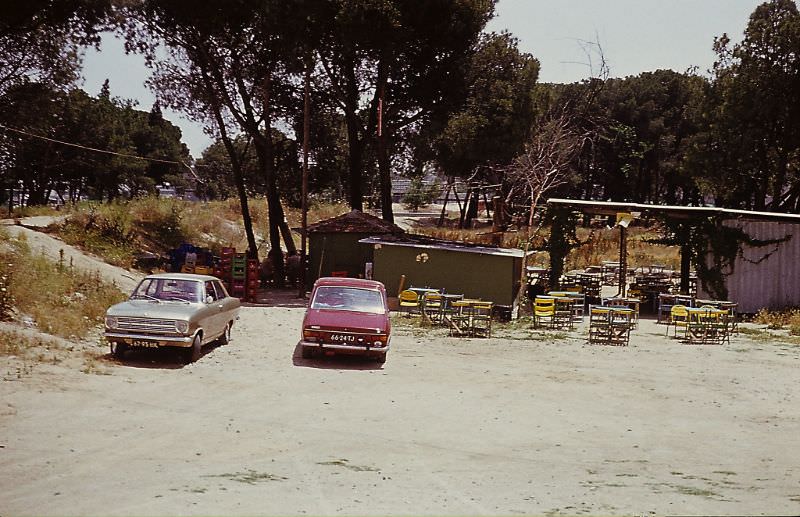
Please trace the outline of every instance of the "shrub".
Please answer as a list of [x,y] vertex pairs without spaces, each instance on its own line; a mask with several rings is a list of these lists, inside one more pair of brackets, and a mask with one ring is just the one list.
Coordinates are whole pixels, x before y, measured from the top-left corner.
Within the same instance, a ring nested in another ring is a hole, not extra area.
[[[7,288],[16,310],[32,319],[41,330],[62,337],[84,337],[90,329],[102,323],[106,309],[111,305],[125,299],[125,296],[117,287],[104,282],[96,275],[64,268],[43,256],[32,254],[25,240],[5,240],[10,246],[0,247],[0,264],[4,264],[8,284]],[[1,235],[0,243],[4,241]]]
[[415,211],[422,207],[431,203],[439,196],[439,189],[436,185],[425,186],[421,178],[414,178],[411,182],[408,190],[403,197],[403,203],[406,209]]

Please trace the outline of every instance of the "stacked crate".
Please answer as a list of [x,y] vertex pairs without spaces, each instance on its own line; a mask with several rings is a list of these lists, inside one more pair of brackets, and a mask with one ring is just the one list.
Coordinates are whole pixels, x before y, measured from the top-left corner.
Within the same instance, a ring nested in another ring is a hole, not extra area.
[[256,302],[258,288],[260,283],[259,264],[258,260],[254,259],[247,259],[246,274],[246,293],[245,297],[248,302]]
[[246,294],[247,266],[247,259],[245,253],[235,253],[231,260],[231,296],[239,298],[245,298]]
[[232,260],[235,254],[235,248],[229,247],[223,247],[220,255],[220,259],[215,267],[214,275],[225,283],[227,288],[230,290]]

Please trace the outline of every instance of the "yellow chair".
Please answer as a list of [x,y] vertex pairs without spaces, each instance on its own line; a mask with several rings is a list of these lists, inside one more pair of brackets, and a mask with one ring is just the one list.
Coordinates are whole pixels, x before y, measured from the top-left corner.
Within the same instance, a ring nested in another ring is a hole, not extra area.
[[685,332],[687,331],[689,322],[688,313],[686,306],[681,304],[671,306],[669,318],[667,322],[667,336],[670,325],[674,326],[674,337],[677,337],[677,331],[678,327],[683,327]]
[[412,313],[418,313],[420,310],[420,300],[419,296],[416,292],[409,290],[405,290],[399,293],[399,306],[400,312],[405,312],[410,315]]
[[546,298],[536,297],[534,301],[533,313],[534,321],[534,327],[536,328],[540,327],[543,322],[547,322],[551,327],[555,325],[556,315],[556,303],[554,298]]
[[594,344],[605,344],[610,342],[611,338],[611,319],[610,315],[611,309],[605,306],[598,306],[592,305],[589,310],[589,343]]
[[472,311],[473,311],[471,320],[470,333],[473,336],[484,337],[491,338],[491,327],[493,302],[487,301],[481,301],[473,304]]
[[439,293],[426,293],[423,299],[422,305],[424,314],[433,321],[437,322],[442,320],[443,310],[443,296]]

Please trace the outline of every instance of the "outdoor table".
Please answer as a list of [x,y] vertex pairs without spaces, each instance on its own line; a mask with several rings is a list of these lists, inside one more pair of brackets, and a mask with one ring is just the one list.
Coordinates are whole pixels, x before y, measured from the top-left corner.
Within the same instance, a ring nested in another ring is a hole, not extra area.
[[427,293],[441,293],[441,290],[439,289],[430,288],[426,287],[425,288],[419,287],[408,287],[408,290],[415,292],[421,297],[422,297]]
[[451,302],[451,310],[450,314],[445,313],[445,318],[450,327],[450,335],[470,335],[472,330],[473,322],[474,308],[476,304],[487,303],[476,299],[469,299],[463,298]]
[[[570,319],[569,325],[572,329],[574,321],[582,321],[584,312],[585,294],[573,291],[551,291],[547,294],[552,297],[555,297],[557,306],[556,309],[557,314],[559,310],[565,311],[564,306],[569,305]],[[559,305],[561,305],[561,309],[559,309]]]
[[641,299],[630,297],[621,298],[623,297],[611,297],[613,298],[608,298],[603,301],[603,305],[614,307],[626,307],[634,311],[633,314],[633,324],[634,326],[638,324],[640,309]]
[[718,342],[719,343],[728,338],[727,334],[729,331],[727,321],[721,320],[729,315],[727,310],[704,307],[687,307],[687,320],[685,340],[689,343],[695,344],[700,343]]
[[629,341],[630,332],[633,326],[632,320],[634,311],[628,307],[612,306],[602,305],[604,306],[590,306],[589,342],[594,343],[614,345],[627,346]]

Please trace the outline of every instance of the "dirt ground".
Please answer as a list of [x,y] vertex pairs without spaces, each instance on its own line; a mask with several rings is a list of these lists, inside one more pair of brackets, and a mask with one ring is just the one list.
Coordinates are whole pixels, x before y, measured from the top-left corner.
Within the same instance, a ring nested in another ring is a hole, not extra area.
[[[110,358],[98,335],[78,345],[54,340],[37,360],[5,356],[0,363],[0,515],[339,515],[680,514],[685,515],[800,514],[800,346],[753,339],[742,333],[724,346],[690,346],[665,336],[665,328],[645,319],[634,332],[630,347],[588,346],[585,327],[566,333],[534,333],[523,326],[497,327],[492,339],[449,338],[443,329],[422,328],[406,317],[397,317],[392,348],[385,366],[356,358],[301,359],[296,345],[304,308],[292,294],[269,298],[269,306],[244,306],[230,346],[206,348],[199,362],[185,367],[168,351],[135,352],[120,363]],[[123,279],[131,272],[102,268],[105,277]],[[64,244],[39,239],[36,245],[56,249]]]

